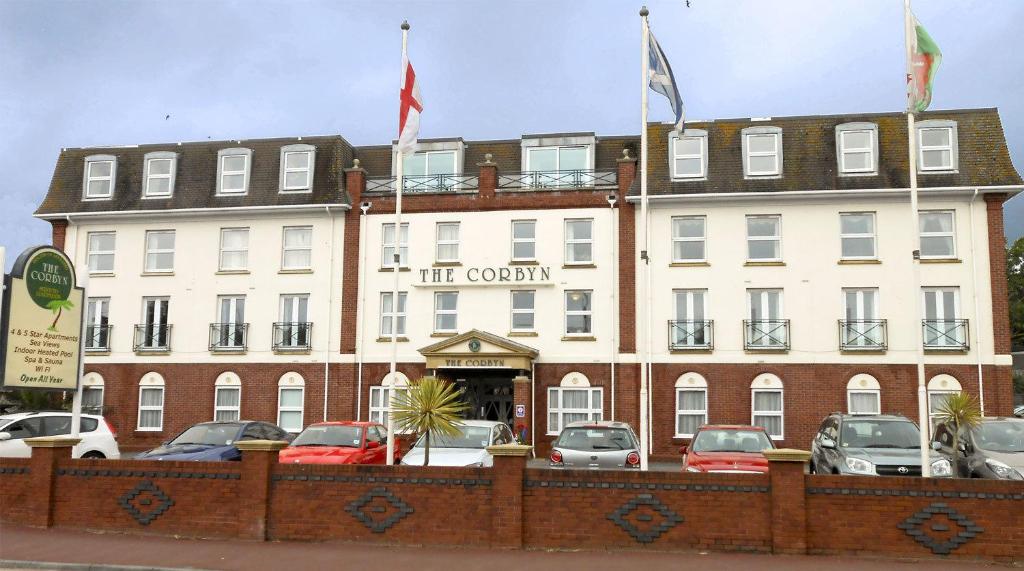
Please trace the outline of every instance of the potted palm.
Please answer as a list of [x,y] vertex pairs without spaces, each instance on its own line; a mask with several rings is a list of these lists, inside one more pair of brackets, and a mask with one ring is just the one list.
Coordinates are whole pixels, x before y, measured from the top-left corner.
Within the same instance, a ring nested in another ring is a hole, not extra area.
[[948,395],[942,403],[937,407],[936,414],[937,421],[947,424],[953,431],[953,440],[954,444],[952,474],[954,478],[959,477],[960,449],[961,435],[968,431],[973,429],[980,425],[982,418],[978,399],[974,396],[965,392],[960,392]]
[[430,440],[432,435],[452,438],[458,436],[462,413],[468,409],[468,405],[459,399],[460,394],[454,384],[434,377],[425,377],[412,382],[407,391],[396,392],[392,402],[392,419],[397,429],[424,435],[424,466],[429,465]]

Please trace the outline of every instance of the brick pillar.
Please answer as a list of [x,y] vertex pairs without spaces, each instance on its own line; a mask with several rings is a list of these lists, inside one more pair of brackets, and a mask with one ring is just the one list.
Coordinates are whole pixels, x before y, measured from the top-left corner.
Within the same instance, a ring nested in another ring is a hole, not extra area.
[[1006,248],[1003,215],[1003,204],[1007,197],[1005,194],[987,194],[983,196],[986,203],[989,257],[994,335],[994,353],[998,355],[1009,355],[1011,351],[1011,341],[1009,317],[1008,286],[1006,268]]
[[805,554],[807,549],[806,526],[806,514],[805,475],[810,457],[810,452],[791,449],[776,449],[764,451],[769,463],[771,507],[772,552],[778,554]]
[[492,473],[491,516],[492,521],[491,538],[491,546],[496,547],[514,549],[523,548],[523,492],[526,462],[532,450],[532,446],[510,444],[490,446],[486,450],[495,458]]
[[31,448],[30,473],[34,490],[30,495],[32,506],[30,519],[24,523],[31,526],[40,527],[49,527],[53,526],[54,504],[58,462],[71,460],[73,447],[79,443],[82,439],[62,436],[28,438],[23,441]]
[[284,441],[248,440],[236,442],[236,446],[242,453],[242,465],[240,482],[244,499],[240,504],[239,523],[239,538],[266,541],[270,505],[271,479],[273,468],[278,462],[278,452],[289,444]]
[[[516,436],[523,443],[530,442],[533,435],[533,427],[531,423],[533,402],[531,387],[531,379],[525,375],[520,375],[513,378],[514,399],[513,400],[514,408],[517,409],[521,406],[524,408],[525,414],[524,418],[514,414],[514,432]],[[525,437],[521,429],[525,429]]]
[[480,168],[479,177],[478,190],[480,198],[489,199],[494,198],[497,184],[497,164],[493,162],[491,153],[485,154],[485,161],[476,165]]
[[[345,169],[345,186],[351,200],[351,208],[345,214],[342,280],[340,353],[355,353],[358,307],[360,259],[360,231],[362,220],[361,201],[366,188],[366,171],[360,167],[359,159],[353,159],[353,167]],[[354,408],[351,418],[356,418]]]
[[49,220],[52,227],[52,236],[51,243],[55,248],[63,251],[64,250],[66,235],[68,224],[67,220]]
[[637,256],[636,247],[635,206],[626,200],[636,175],[637,159],[629,156],[629,149],[623,149],[623,157],[617,159],[618,181],[618,201],[616,205],[618,209],[619,269],[618,281],[619,287],[619,352],[624,353],[634,353],[636,349],[636,305],[635,294],[636,262]]

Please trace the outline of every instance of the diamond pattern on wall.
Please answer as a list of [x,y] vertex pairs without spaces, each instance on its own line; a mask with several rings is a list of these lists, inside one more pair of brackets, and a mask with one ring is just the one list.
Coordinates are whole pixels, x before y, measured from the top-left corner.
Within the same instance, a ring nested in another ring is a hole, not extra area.
[[684,521],[682,517],[667,507],[651,494],[640,494],[606,517],[632,536],[639,543],[651,543],[663,534]]
[[118,503],[140,524],[147,525],[164,513],[174,505],[174,501],[157,486],[149,480],[143,480],[131,490],[119,498]]
[[[928,548],[935,554],[946,555],[973,539],[985,530],[943,502],[934,502],[927,507],[909,517],[896,526],[916,541]],[[948,520],[952,526],[946,524],[943,520]],[[945,516],[936,520],[936,516]]]
[[382,533],[392,527],[406,517],[414,512],[412,507],[383,487],[376,487],[367,492],[346,506],[345,510],[375,533]]

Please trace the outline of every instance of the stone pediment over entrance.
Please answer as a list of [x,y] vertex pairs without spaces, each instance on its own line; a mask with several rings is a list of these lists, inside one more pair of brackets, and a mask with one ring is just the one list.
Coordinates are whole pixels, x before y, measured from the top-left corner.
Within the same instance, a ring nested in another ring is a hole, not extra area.
[[497,335],[474,329],[420,349],[419,351],[426,359],[426,369],[459,368],[497,368],[531,370],[532,361],[538,354],[537,350]]

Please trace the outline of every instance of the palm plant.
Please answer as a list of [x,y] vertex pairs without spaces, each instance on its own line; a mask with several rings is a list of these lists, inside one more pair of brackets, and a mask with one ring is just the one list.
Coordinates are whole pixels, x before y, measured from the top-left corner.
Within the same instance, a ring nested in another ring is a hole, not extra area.
[[459,393],[454,384],[432,377],[425,377],[412,382],[408,391],[395,392],[392,402],[392,420],[398,430],[409,431],[424,435],[424,466],[429,465],[430,441],[432,434],[450,438],[458,436],[461,423],[461,414],[468,409],[468,405],[459,399]]
[[954,441],[952,475],[959,478],[959,448],[960,438],[964,431],[973,429],[981,424],[982,416],[978,400],[976,396],[963,392],[948,395],[942,403],[937,407],[936,414],[937,421],[948,424],[953,430]]

